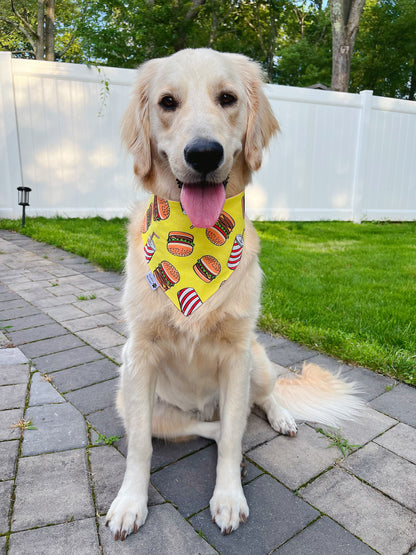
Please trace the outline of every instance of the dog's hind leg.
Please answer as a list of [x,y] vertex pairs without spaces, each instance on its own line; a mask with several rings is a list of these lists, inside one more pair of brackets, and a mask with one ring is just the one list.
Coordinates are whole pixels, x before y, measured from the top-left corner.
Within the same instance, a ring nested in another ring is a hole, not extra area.
[[251,376],[251,404],[255,404],[261,408],[266,414],[269,422],[274,430],[286,435],[295,436],[297,431],[297,426],[295,421],[289,411],[279,405],[273,393],[277,377],[272,364],[268,358],[264,348],[254,339],[251,346],[253,361],[253,368]]
[[213,439],[218,443],[220,435],[220,422],[216,421],[208,422],[199,420],[191,413],[183,411],[176,407],[160,400],[157,400],[154,406],[152,424],[152,436],[164,439],[170,439],[187,438],[190,436],[200,436],[209,439]]

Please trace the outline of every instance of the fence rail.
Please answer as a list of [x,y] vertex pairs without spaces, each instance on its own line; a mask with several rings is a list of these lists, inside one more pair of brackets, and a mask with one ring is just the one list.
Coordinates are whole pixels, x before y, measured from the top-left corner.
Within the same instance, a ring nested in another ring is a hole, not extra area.
[[[266,85],[266,92],[283,131],[272,143],[261,170],[253,176],[253,183],[248,189],[248,211],[251,218],[273,220],[385,220],[416,220],[416,102],[374,96],[370,90],[352,94],[273,85]],[[132,162],[120,146],[119,123],[127,103],[136,71],[126,69],[87,67],[82,65],[12,59],[10,53],[0,52],[0,217],[20,217],[16,187],[23,185],[32,188],[29,215],[100,216],[109,217],[126,215],[137,198],[143,198],[143,194],[133,188]]]

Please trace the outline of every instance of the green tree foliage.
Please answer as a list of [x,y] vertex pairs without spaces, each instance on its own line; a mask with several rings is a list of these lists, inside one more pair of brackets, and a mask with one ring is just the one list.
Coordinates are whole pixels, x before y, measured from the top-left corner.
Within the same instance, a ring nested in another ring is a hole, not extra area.
[[356,92],[366,89],[373,90],[375,95],[405,98],[416,100],[416,0],[367,0],[361,20],[360,30],[357,39],[355,55],[352,61],[352,78],[351,91]]
[[328,6],[323,9],[321,4],[311,4],[303,1],[302,4],[295,4],[286,18],[286,31],[285,38],[280,48],[277,52],[278,60],[276,66],[274,81],[280,84],[303,87],[319,83],[330,88],[331,80],[331,63],[332,55],[330,10]]
[[132,0],[127,3],[120,0],[92,0],[86,6],[85,17],[79,29],[88,57],[103,64],[120,67],[133,67],[150,58],[169,55],[176,51],[189,46],[201,46],[202,38],[206,33],[206,29],[202,28],[202,33],[198,32],[198,14],[204,2],[199,0],[178,2],[167,0],[150,1],[142,0]]
[[[221,51],[241,52],[261,63],[271,82],[295,86],[308,86],[318,83],[331,87],[332,55],[331,0],[78,0],[56,0],[55,37],[55,57],[59,60],[82,63],[89,63],[132,68],[153,57],[165,56],[185,47],[211,47]],[[350,91],[355,92],[365,89],[374,90],[374,94],[416,99],[416,0],[366,0],[351,66]],[[15,56],[35,58],[35,51],[22,18],[26,20],[27,26],[36,31],[38,20],[38,5],[49,0],[0,0],[0,49],[12,51]]]
[[[45,59],[46,52],[44,36],[40,37],[39,26],[45,27],[46,2],[35,0],[0,0],[0,49],[12,52],[15,57]],[[83,14],[83,3],[76,0],[57,0],[55,14],[54,37],[55,49],[54,56],[56,60],[76,62],[80,63],[86,60],[82,48],[80,39],[76,35],[77,25]]]

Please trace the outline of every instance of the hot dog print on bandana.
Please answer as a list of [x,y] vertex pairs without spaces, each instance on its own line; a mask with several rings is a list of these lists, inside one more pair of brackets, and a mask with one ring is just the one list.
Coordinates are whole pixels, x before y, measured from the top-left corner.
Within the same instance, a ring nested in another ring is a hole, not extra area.
[[149,202],[142,225],[142,235],[145,257],[153,276],[154,281],[185,316],[189,316],[217,291],[223,282],[229,278],[240,262],[243,250],[245,221],[244,192],[236,196],[226,199],[223,209],[215,225],[206,229],[193,227],[189,218],[183,210],[180,202],[168,201],[153,195]]

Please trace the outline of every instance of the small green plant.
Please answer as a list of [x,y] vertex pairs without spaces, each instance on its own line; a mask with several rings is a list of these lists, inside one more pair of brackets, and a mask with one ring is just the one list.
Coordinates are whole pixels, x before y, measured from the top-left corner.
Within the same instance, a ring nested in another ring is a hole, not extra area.
[[43,257],[44,259],[48,259],[48,255],[46,253]]
[[58,282],[51,282],[51,287],[54,287],[59,285]]
[[76,298],[81,301],[92,300],[96,299],[96,295],[94,294],[90,294],[92,295],[81,295]]
[[328,438],[331,442],[328,448],[336,446],[341,452],[344,458],[352,451],[358,448],[362,445],[353,445],[349,444],[347,439],[343,438],[341,435],[341,430],[339,429],[333,432],[321,428],[317,428],[316,431],[321,434]]
[[118,436],[107,436],[103,434],[99,434],[96,443],[104,443],[107,445],[111,445],[116,442],[120,440],[120,437]]
[[2,330],[6,330],[11,328],[14,326],[8,325],[6,326],[0,326],[1,331]]
[[106,107],[110,91],[109,85],[109,81],[105,74],[104,69],[96,65],[95,65],[100,77],[100,82],[102,86],[100,90],[100,105],[98,113],[98,117],[100,118],[104,116],[104,111]]
[[395,385],[395,384],[391,385],[386,385],[385,388],[385,392],[388,392],[394,389]]
[[21,431],[22,434],[25,429],[31,430],[37,430],[37,428],[36,427],[32,425],[32,417],[28,420],[24,419],[25,418],[20,418],[17,422],[17,423],[11,425],[10,428],[12,429],[19,428]]

